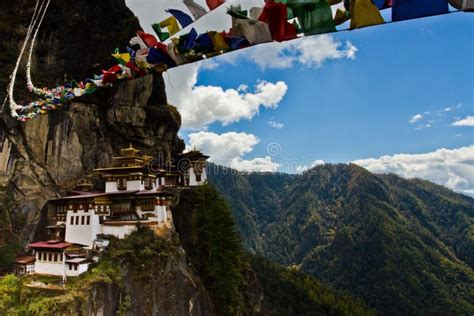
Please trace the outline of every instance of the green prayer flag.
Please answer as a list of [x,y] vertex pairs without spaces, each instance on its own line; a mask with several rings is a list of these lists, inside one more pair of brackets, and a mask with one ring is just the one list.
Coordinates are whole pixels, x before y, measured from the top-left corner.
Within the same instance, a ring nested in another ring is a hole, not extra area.
[[228,14],[235,18],[240,19],[249,19],[248,16],[248,12],[246,10],[242,11],[238,10],[228,9],[227,11],[227,15]]
[[327,0],[287,0],[288,7],[292,9],[294,15],[298,20],[305,35],[312,35],[332,32],[336,32],[335,24],[332,15],[332,10]]
[[152,24],[152,27],[155,32],[159,38],[161,42],[162,42],[169,38],[170,37],[170,33],[168,32],[163,32],[159,24],[160,23],[154,23],[156,24]]

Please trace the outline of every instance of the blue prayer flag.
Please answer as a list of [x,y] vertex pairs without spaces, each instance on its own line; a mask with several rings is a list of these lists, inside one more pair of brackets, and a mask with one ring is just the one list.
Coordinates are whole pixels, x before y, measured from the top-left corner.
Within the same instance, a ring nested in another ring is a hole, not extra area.
[[449,12],[448,0],[393,0],[392,11],[392,21],[398,21],[428,16],[447,13]]
[[182,28],[184,28],[189,25],[193,23],[193,19],[190,16],[183,12],[179,10],[174,9],[171,9],[167,10],[167,12],[173,15],[178,21]]

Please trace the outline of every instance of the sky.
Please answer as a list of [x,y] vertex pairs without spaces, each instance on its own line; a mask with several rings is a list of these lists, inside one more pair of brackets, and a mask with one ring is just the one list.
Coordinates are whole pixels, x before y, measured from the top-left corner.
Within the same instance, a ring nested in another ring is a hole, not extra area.
[[[243,171],[260,171],[300,173],[319,164],[353,162],[377,173],[393,172],[407,178],[420,177],[437,183],[457,191],[474,195],[474,14],[454,13],[446,15],[383,25],[354,31],[307,37],[283,43],[270,43],[170,70],[164,74],[169,102],[178,107],[184,121],[180,134],[190,148],[195,147],[210,155],[213,161]],[[126,0],[128,5],[139,19],[143,28],[151,33],[150,25],[165,19],[168,15],[164,9],[174,8],[187,11],[181,0]],[[262,5],[262,0],[232,0],[192,24],[199,31],[229,29],[230,20],[225,11],[230,5],[241,4],[243,9]],[[389,17],[391,10],[384,10],[384,17]],[[200,4],[205,7],[205,0],[195,0]]]

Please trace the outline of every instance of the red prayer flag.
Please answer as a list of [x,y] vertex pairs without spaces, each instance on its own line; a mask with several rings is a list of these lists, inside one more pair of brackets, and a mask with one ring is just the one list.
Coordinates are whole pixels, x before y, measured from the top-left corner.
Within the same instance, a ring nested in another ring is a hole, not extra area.
[[221,5],[226,1],[223,0],[206,0],[206,2],[210,10],[213,10]]
[[137,34],[145,43],[148,47],[154,47],[159,43],[155,37],[152,34],[148,34],[142,31],[138,31]]
[[268,1],[265,5],[261,14],[259,17],[259,20],[268,24],[270,29],[273,40],[281,42],[292,39],[297,37],[297,31],[294,25],[287,21],[287,6],[282,3],[276,3],[272,1]]

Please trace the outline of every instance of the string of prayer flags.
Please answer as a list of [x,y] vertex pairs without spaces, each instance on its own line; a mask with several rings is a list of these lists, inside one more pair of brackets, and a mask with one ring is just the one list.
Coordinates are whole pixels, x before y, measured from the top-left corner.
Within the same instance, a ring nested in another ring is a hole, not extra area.
[[422,17],[447,13],[449,12],[449,8],[447,0],[392,0],[392,21],[398,21],[412,19]]
[[[64,103],[79,97],[93,93],[102,87],[110,86],[120,80],[127,80],[158,72],[162,72],[174,67],[208,58],[257,44],[275,41],[286,41],[294,38],[299,34],[309,35],[333,32],[337,31],[335,26],[350,20],[350,29],[354,29],[384,23],[380,10],[392,7],[392,22],[439,14],[449,13],[449,4],[459,10],[474,11],[474,0],[262,0],[263,8],[254,7],[247,11],[237,7],[231,7],[227,12],[232,18],[232,28],[227,32],[208,31],[199,35],[193,27],[189,32],[171,40],[168,44],[163,43],[183,28],[192,24],[194,19],[201,18],[208,12],[192,0],[182,0],[193,17],[179,10],[168,10],[170,16],[165,20],[152,26],[157,36],[140,31],[129,42],[130,46],[123,53],[117,49],[111,54],[117,63],[99,74],[80,82],[74,81],[51,89],[34,87],[27,69],[27,89],[41,98],[26,105],[16,104],[13,97],[16,73],[27,45],[31,40],[30,53],[32,49],[40,23],[36,25],[36,21],[46,13],[37,6],[15,68],[12,74],[9,92],[9,103],[12,117],[20,121],[26,121],[62,107]],[[206,0],[211,11],[223,4],[225,0]],[[343,2],[344,9],[338,8],[333,18],[331,5],[335,5]],[[29,60],[26,69],[31,66]],[[30,41],[31,34],[35,34]]]
[[221,5],[226,1],[223,0],[206,0],[207,5],[211,11],[215,9]]
[[195,3],[194,0],[183,0],[183,2],[187,8],[191,13],[193,16],[195,20],[197,20],[206,14],[207,12],[203,7],[198,4]]
[[181,28],[184,28],[193,23],[193,19],[190,16],[183,12],[179,10],[173,9],[168,9],[167,12],[174,16],[181,26]]
[[161,28],[167,28],[170,35],[171,36],[172,36],[178,32],[180,31],[180,30],[177,19],[173,16],[170,16],[170,17],[166,19],[158,24]]
[[351,0],[351,18],[350,29],[355,29],[385,23],[384,19],[382,17],[378,8],[373,4],[372,0]]

